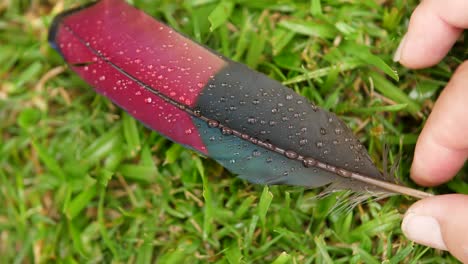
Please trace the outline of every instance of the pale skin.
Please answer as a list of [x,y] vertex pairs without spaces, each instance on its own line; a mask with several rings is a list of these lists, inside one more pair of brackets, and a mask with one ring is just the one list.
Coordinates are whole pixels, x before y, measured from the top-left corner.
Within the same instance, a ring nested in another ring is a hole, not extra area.
[[[449,181],[463,166],[468,156],[468,61],[464,61],[458,68],[436,102],[430,115],[417,142],[414,159],[411,170],[411,176],[414,181],[423,186],[434,186]],[[423,0],[413,12],[407,32],[395,54],[394,60],[409,68],[417,69],[433,66],[445,57],[464,29],[468,28],[468,0]],[[418,243],[440,249],[447,250],[464,263],[468,263],[468,195],[453,194],[442,195],[424,199],[414,204],[407,212],[402,224],[403,231],[408,238]]]

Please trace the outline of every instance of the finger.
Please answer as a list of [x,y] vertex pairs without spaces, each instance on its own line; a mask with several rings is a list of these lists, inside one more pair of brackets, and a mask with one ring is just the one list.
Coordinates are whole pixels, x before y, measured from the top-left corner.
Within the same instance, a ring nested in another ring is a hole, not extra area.
[[466,133],[468,130],[468,115],[467,111],[468,99],[468,62],[465,62],[459,67],[446,87],[439,97],[427,122],[417,141],[414,158],[411,170],[411,175],[414,181],[422,185],[429,186],[433,186],[447,181],[452,178],[463,165],[468,155],[468,137]]
[[405,235],[411,240],[424,245],[444,250],[448,250],[463,263],[468,263],[468,195],[452,194],[450,195],[436,196],[422,200],[416,203],[409,209],[404,218],[402,224],[402,229]]
[[468,2],[465,0],[449,0],[445,1],[435,0],[425,0],[416,8],[411,17],[408,30],[395,54],[394,60],[399,62],[405,66],[411,68],[421,68],[431,66],[437,64],[447,53],[456,41],[462,31],[462,28],[468,28],[468,16],[466,16],[468,9]]

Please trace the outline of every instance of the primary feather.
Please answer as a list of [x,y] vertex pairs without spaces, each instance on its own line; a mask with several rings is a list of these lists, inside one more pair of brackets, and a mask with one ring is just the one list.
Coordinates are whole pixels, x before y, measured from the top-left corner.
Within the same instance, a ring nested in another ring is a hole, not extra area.
[[334,114],[320,109],[278,82],[235,62],[216,54],[176,32],[167,26],[120,0],[104,0],[62,13],[56,17],[50,31],[49,40],[76,72],[99,92],[111,100],[147,126],[172,140],[214,159],[232,172],[249,181],[262,184],[283,184],[313,187],[332,185],[336,188],[368,193],[399,192],[422,197],[426,194],[405,187],[387,183],[351,130]]

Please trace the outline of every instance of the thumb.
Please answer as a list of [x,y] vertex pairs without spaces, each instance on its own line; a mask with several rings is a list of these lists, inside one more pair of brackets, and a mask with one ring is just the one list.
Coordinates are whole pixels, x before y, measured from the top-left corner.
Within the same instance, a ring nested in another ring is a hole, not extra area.
[[464,263],[468,263],[468,195],[454,194],[431,197],[420,201],[414,204],[407,212],[403,220],[402,229],[405,234],[409,239],[421,244],[435,248],[450,251],[456,257]]

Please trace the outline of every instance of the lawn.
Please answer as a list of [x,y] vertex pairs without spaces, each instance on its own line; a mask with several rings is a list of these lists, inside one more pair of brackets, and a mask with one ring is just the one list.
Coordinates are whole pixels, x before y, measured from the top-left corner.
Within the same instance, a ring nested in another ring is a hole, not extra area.
[[[318,199],[320,191],[288,186],[260,186],[238,179],[213,161],[171,142],[140,124],[94,91],[66,66],[62,59],[47,43],[47,32],[54,15],[63,10],[77,5],[76,1],[7,0],[0,3],[0,200],[0,263],[91,263],[102,262],[125,263],[276,263],[458,263],[450,254],[413,244],[402,235],[400,224],[405,211],[415,200],[402,195],[377,201],[370,200],[351,209],[335,209],[343,203],[334,195]],[[461,41],[444,61],[431,69],[412,71],[392,62],[392,55],[405,31],[411,13],[418,1],[410,0],[337,0],[283,1],[209,0],[164,1],[132,0],[133,4],[193,39],[229,57],[280,81],[325,109],[335,112],[349,125],[367,148],[376,165],[382,168],[385,145],[390,147],[389,161],[393,163],[401,156],[396,175],[405,184],[416,187],[409,179],[409,169],[416,139],[438,95],[466,53]],[[435,193],[468,192],[465,169],[451,183],[429,190]]]

